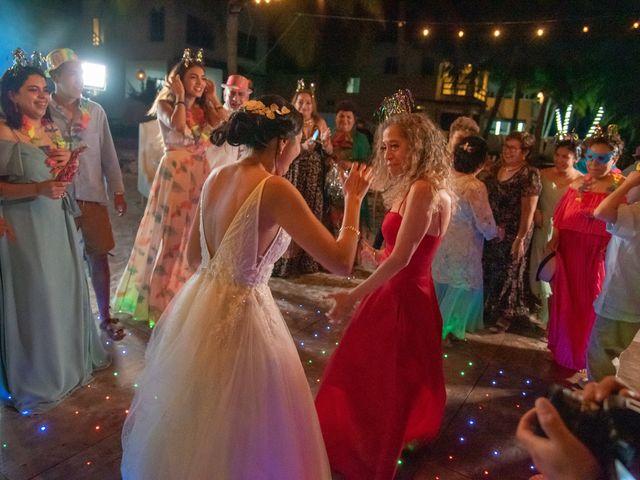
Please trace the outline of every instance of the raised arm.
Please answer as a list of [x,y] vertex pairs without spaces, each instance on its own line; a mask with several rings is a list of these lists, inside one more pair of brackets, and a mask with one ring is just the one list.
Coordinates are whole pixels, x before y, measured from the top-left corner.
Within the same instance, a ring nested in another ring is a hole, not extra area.
[[184,101],[177,101],[173,104],[167,100],[159,100],[157,111],[158,120],[167,127],[178,132],[184,132],[186,128],[186,109]]
[[390,255],[385,260],[372,274],[369,278],[353,289],[347,292],[342,292],[332,296],[336,301],[336,306],[328,313],[332,318],[338,320],[348,315],[357,301],[378,288],[387,282],[400,271],[407,266],[431,224],[434,209],[430,207],[434,200],[427,181],[416,181],[411,187],[407,199],[407,204],[394,248]]
[[271,220],[282,227],[298,245],[330,271],[342,275],[348,275],[352,270],[359,238],[359,224],[360,206],[371,180],[371,170],[363,165],[355,164],[344,185],[345,197],[345,207],[342,227],[336,240],[315,216],[300,193],[285,179],[278,177],[271,179],[265,186],[263,197],[269,204],[269,215]]
[[609,195],[598,205],[594,211],[594,217],[602,221],[609,223],[614,223],[617,221],[618,213],[618,207],[626,201],[626,197],[630,190],[640,184],[640,172],[636,171],[632,171],[622,184],[622,185],[615,190]]

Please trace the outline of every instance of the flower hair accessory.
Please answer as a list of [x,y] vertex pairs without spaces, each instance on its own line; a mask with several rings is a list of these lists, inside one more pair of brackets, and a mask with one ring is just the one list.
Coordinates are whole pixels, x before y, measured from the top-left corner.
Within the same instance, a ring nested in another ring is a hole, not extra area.
[[264,116],[272,120],[276,118],[276,115],[284,116],[290,113],[290,111],[286,106],[280,107],[274,103],[267,107],[262,101],[256,100],[249,100],[242,105],[241,110],[250,113],[259,115]]
[[473,147],[467,142],[463,143],[465,144],[460,145],[460,149],[468,153],[472,153],[473,151]]
[[189,68],[193,64],[204,65],[204,56],[203,49],[198,49],[194,57],[191,48],[186,48],[183,52],[182,60],[181,60],[185,67]]
[[296,93],[305,92],[309,91],[313,97],[315,94],[315,85],[313,82],[309,84],[308,88],[306,87],[304,79],[299,79],[297,82]]
[[619,135],[618,126],[614,124],[607,125],[606,131],[599,123],[595,128],[593,134],[586,140],[590,141],[590,144],[600,142],[608,144],[611,146],[612,150],[616,155],[620,154],[623,147],[621,144],[621,140]]

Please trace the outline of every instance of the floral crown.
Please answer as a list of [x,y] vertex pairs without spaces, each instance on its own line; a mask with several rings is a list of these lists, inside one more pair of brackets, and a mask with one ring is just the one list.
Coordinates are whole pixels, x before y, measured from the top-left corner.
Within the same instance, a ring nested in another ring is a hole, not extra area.
[[9,71],[16,71],[20,68],[30,67],[34,67],[40,69],[44,71],[47,66],[46,60],[42,53],[35,51],[28,57],[24,50],[20,48],[16,48],[12,53],[13,61],[13,65],[9,69]]
[[296,94],[302,92],[310,92],[312,97],[313,96],[315,95],[315,85],[313,82],[309,84],[308,88],[306,87],[304,79],[300,79],[297,81]]
[[399,89],[396,93],[389,97],[384,98],[380,106],[374,114],[374,118],[380,122],[382,122],[395,115],[405,113],[410,113],[414,110],[415,104],[411,91],[407,89]]
[[588,145],[601,142],[610,145],[614,153],[619,154],[623,148],[623,144],[619,133],[618,126],[614,124],[607,125],[606,131],[599,123],[595,128],[593,134],[584,141],[589,141]]
[[197,50],[194,57],[190,48],[186,48],[183,52],[181,62],[188,68],[193,64],[204,65],[204,54],[201,48]]
[[555,142],[556,144],[562,142],[570,142],[575,145],[579,144],[580,140],[578,135],[575,131],[569,132],[558,132],[555,136]]
[[262,101],[256,100],[249,100],[243,104],[240,110],[249,113],[267,117],[272,120],[276,119],[276,115],[281,116],[285,116],[291,112],[286,106],[280,107],[273,102],[270,106],[266,106]]

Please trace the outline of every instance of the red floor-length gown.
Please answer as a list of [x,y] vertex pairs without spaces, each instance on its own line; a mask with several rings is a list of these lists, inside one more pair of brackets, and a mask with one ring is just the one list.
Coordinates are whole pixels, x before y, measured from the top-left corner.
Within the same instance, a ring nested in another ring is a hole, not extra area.
[[[443,371],[441,338],[442,320],[432,280],[431,263],[442,238],[425,235],[408,265],[384,285],[363,299],[330,362],[326,369],[316,400],[316,406],[332,470],[341,474],[348,480],[389,480],[393,478],[398,459],[405,444],[413,440],[430,441],[437,435],[443,418],[446,396]],[[396,212],[389,212],[385,217],[382,228],[388,254],[393,250],[402,217]]]
[[605,273],[605,256],[607,245],[611,236],[606,230],[606,223],[592,217],[593,211],[608,194],[603,192],[581,192],[573,188],[569,188],[558,204],[553,218],[554,228],[559,229],[559,243],[556,254],[556,269],[552,283],[552,293],[549,306],[548,345],[554,357],[555,362],[566,368],[577,370],[586,368],[586,353],[589,339],[596,316],[593,304],[602,287]]

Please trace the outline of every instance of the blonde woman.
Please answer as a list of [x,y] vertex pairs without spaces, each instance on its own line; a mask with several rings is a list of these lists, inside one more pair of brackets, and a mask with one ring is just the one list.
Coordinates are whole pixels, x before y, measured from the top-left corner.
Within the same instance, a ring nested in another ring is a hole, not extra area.
[[451,167],[445,139],[441,132],[426,116],[419,114],[400,114],[389,119],[378,127],[374,170],[386,193],[385,200],[390,209],[381,225],[386,244],[385,251],[374,250],[366,244],[364,253],[379,264],[370,277],[354,289],[332,295],[336,303],[329,314],[334,320],[349,316],[356,303],[360,303],[325,372],[316,400],[316,405],[332,470],[349,479],[393,479],[397,460],[406,441],[431,441],[437,435],[443,416],[446,396],[443,373],[441,343],[442,321],[431,273],[431,262],[450,221],[452,198],[450,193]]

